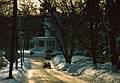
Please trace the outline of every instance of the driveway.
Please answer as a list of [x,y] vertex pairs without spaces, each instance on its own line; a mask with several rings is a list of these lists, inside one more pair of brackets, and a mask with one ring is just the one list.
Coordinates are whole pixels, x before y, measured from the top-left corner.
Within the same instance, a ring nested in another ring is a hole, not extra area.
[[44,60],[43,60],[39,58],[31,58],[32,68],[33,69],[28,70],[28,76],[27,74],[28,78],[28,83],[90,83],[90,82],[85,81],[78,79],[78,78],[67,75],[62,72],[57,71],[53,69],[47,69],[43,68]]

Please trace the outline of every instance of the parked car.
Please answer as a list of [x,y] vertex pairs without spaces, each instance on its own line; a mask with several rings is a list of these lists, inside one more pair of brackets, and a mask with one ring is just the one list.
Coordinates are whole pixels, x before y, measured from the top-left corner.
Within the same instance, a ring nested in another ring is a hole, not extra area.
[[46,49],[45,55],[45,59],[48,60],[49,60],[56,56],[56,54],[52,51],[54,50],[49,49],[47,51]]
[[55,50],[53,53],[57,55],[63,55],[63,53],[64,52],[60,51]]
[[74,55],[83,55],[83,51],[75,50],[73,54]]
[[30,50],[30,55],[33,56],[37,56],[44,57],[45,56],[45,52],[43,48],[34,48]]

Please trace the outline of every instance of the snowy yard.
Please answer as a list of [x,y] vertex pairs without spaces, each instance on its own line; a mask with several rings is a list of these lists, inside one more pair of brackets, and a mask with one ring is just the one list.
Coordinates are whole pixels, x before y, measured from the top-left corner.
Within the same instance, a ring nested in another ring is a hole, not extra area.
[[[89,81],[93,83],[120,83],[120,72],[116,73],[113,73],[112,71],[111,64],[112,63],[108,62],[104,64],[98,64],[98,68],[96,69],[93,68],[92,62],[90,57],[80,56],[73,56],[72,61],[72,63],[70,64],[66,64],[65,61],[64,57],[61,55],[55,57],[50,61],[51,63],[52,68],[53,68],[58,71],[63,73],[77,77],[77,78]],[[26,73],[27,75],[27,70],[31,68],[31,64],[30,59],[26,58],[25,58],[23,66],[23,69],[19,68],[17,71],[14,66],[13,74],[14,78],[12,79],[8,79],[9,70],[9,66],[5,67],[0,70],[0,83],[27,83],[27,82],[26,78],[27,80]],[[20,67],[20,59],[17,61],[19,62],[18,66]]]
[[95,69],[93,67],[92,62],[90,57],[80,56],[73,56],[72,61],[72,63],[71,64],[67,64],[66,65],[65,60],[62,55],[60,55],[55,57],[54,57],[51,62],[52,63],[52,67],[59,71],[60,71],[73,76],[77,76],[79,78],[84,80],[91,81],[93,83],[120,83],[120,72],[116,73],[113,73],[112,71],[111,64],[112,63],[108,62],[104,64],[100,64],[99,62],[98,67],[99,68]]
[[8,79],[9,71],[9,64],[7,67],[3,67],[0,71],[0,83],[27,83],[26,77],[25,74],[26,74],[28,69],[31,67],[30,61],[27,57],[26,59],[25,57],[23,65],[23,69],[20,68],[20,59],[18,59],[18,63],[19,61],[18,66],[19,67],[17,71],[17,69],[15,69],[15,65],[14,64],[13,74],[14,78],[12,79]]

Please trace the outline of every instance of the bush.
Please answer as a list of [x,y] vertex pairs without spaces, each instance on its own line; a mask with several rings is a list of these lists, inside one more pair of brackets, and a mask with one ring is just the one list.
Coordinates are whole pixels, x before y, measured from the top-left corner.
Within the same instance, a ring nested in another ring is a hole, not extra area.
[[0,58],[0,68],[7,66],[7,62],[1,55]]

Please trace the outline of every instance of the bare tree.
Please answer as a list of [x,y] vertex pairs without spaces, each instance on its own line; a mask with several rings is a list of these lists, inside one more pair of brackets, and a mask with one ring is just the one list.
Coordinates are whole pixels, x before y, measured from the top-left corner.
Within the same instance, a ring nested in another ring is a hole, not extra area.
[[119,57],[118,50],[117,41],[116,41],[118,36],[117,32],[118,34],[119,31],[118,21],[120,18],[118,18],[119,15],[117,13],[119,9],[120,3],[118,0],[113,1],[115,0],[108,1],[110,0],[106,0],[107,6],[106,11],[107,9],[107,13],[109,24],[108,26],[110,30],[109,32],[110,36],[110,47],[112,55],[111,59],[114,71],[115,70],[117,70],[119,65],[118,66],[119,62]]
[[[49,18],[52,20],[50,20],[53,27],[51,29],[48,25],[47,27],[49,28],[47,28],[50,32],[55,38],[57,41],[59,46],[62,50],[66,61],[66,63],[71,63],[71,59],[76,45],[75,44],[75,37],[74,32],[71,31],[74,30],[73,26],[75,25],[74,20],[73,22],[74,18],[72,17],[72,13],[68,12],[70,13],[68,15],[64,13],[61,13],[57,11],[58,5],[56,4],[60,4],[56,1],[54,0],[53,1],[45,0],[43,3],[41,0],[42,5],[44,9],[44,13],[46,13],[46,15],[50,15],[49,16],[48,20]],[[64,12],[63,10],[62,12]],[[73,20],[71,20],[72,18]]]
[[[63,53],[67,62],[67,58],[68,60],[68,64],[71,59],[71,58],[74,51],[75,45],[74,47],[75,40],[79,41],[79,45],[87,50],[88,50],[92,57],[93,63],[96,69],[100,57],[107,59],[105,58],[107,57],[102,54],[105,52],[113,53],[111,58],[109,54],[108,56],[112,59],[112,64],[116,66],[117,65],[118,67],[118,57],[116,44],[117,42],[116,40],[118,36],[119,38],[118,32],[119,34],[119,14],[116,12],[119,10],[120,4],[119,0],[86,0],[83,4],[81,1],[77,1],[75,2],[71,0],[65,0],[57,1],[59,0],[54,0],[48,1],[50,0],[43,0],[45,1],[38,0],[40,1],[43,8],[44,14],[48,13],[50,17],[52,17],[51,21],[55,21],[52,23],[56,26],[53,28],[57,30],[57,34],[48,27],[48,29],[55,37],[59,45],[63,50]],[[106,9],[106,5],[107,3],[107,7]],[[58,37],[55,35],[59,35]],[[105,17],[108,16],[108,18]]]
[[11,44],[10,57],[10,64],[9,73],[9,77],[10,79],[13,78],[12,72],[13,68],[13,63],[15,62],[16,48],[16,32],[17,28],[16,30],[17,26],[17,0],[14,0],[13,3],[13,23],[11,31],[12,35],[11,33]]

